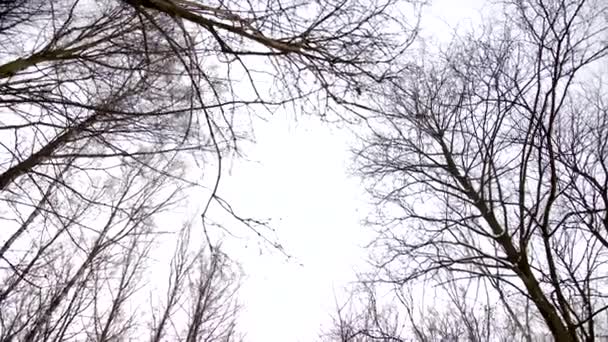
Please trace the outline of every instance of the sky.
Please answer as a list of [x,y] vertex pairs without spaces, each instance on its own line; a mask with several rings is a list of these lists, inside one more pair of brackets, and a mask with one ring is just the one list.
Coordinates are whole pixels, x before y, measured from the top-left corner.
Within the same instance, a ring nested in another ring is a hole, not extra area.
[[[330,315],[335,311],[336,299],[344,298],[346,286],[356,279],[356,272],[365,270],[367,254],[364,247],[374,234],[360,222],[373,210],[359,179],[350,174],[351,160],[349,149],[355,142],[347,130],[321,122],[313,117],[298,117],[296,121],[289,113],[277,112],[265,120],[254,119],[255,144],[246,147],[246,160],[234,160],[222,184],[222,190],[234,207],[244,210],[247,215],[271,219],[272,226],[277,229],[276,236],[292,259],[260,247],[254,238],[231,240],[232,254],[241,264],[246,275],[239,296],[244,308],[240,321],[242,330],[246,331],[246,341],[258,342],[291,341],[317,341],[321,330],[330,323]],[[483,1],[461,1],[437,0],[422,13],[421,34],[430,43],[447,42],[455,29],[466,30],[472,28],[480,14],[488,15]]]

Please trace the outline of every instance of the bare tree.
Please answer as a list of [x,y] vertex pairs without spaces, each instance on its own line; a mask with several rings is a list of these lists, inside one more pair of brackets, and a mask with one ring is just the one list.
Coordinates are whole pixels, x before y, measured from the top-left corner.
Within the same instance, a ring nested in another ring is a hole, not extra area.
[[[372,131],[357,157],[360,173],[369,180],[370,190],[378,200],[380,215],[374,220],[380,231],[375,248],[380,276],[376,280],[399,285],[423,282],[436,286],[448,281],[458,288],[472,280],[483,283],[490,291],[487,306],[499,301],[521,336],[550,334],[555,341],[594,341],[605,329],[607,301],[606,273],[608,264],[608,234],[607,96],[604,76],[608,51],[608,8],[603,1],[531,1],[504,1],[504,16],[488,25],[481,34],[459,37],[439,56],[426,56],[388,86],[376,88],[382,100],[373,109],[377,114],[368,121]],[[542,325],[527,327],[525,317],[540,317]],[[471,324],[465,321],[460,337],[472,341],[468,328]]]
[[336,310],[332,317],[332,324],[321,334],[321,340],[329,342],[359,342],[374,341],[393,342],[408,341],[402,337],[403,332],[401,318],[396,306],[390,303],[386,303],[379,297],[375,287],[371,284],[362,283],[350,293],[350,297],[342,304],[336,302]]
[[[475,342],[544,341],[546,336],[535,331],[537,323],[536,318],[525,314],[526,305],[520,306],[514,317],[504,306],[502,302],[490,300],[491,291],[479,282],[472,279],[460,284],[449,277],[447,273],[440,285],[429,282],[425,284],[409,284],[402,286],[369,282],[365,281],[356,288],[351,290],[351,296],[344,304],[337,307],[332,324],[322,335],[323,341],[357,342],[377,341],[438,342],[467,341]],[[517,327],[522,323],[526,328]]]
[[[360,84],[382,81],[393,74],[392,64],[409,44],[414,32],[391,34],[393,28],[404,23],[393,12],[399,1],[286,1],[80,0],[16,0],[0,2],[0,227],[0,341],[63,341],[74,340],[117,341],[148,336],[154,341],[169,339],[228,341],[238,339],[234,318],[236,273],[216,245],[206,252],[202,245],[210,210],[224,209],[241,223],[257,231],[265,223],[238,215],[218,193],[224,161],[250,133],[247,115],[258,110],[272,110],[296,101],[303,107],[327,114],[339,100],[355,94]],[[166,300],[144,310],[136,303],[145,303],[148,288],[159,280],[150,278],[151,267],[160,268],[164,261],[169,281]],[[168,225],[166,216],[186,205],[190,191],[196,191],[202,221],[183,230],[173,218]],[[172,260],[158,243],[172,241],[171,236],[182,242]],[[146,313],[154,315],[146,322]]]
[[191,234],[191,226],[186,226],[182,233],[172,260],[169,275],[169,281],[166,287],[166,298],[162,300],[160,305],[156,305],[151,308],[152,318],[150,341],[180,340],[189,341],[240,341],[242,336],[237,326],[237,320],[240,308],[236,295],[239,287],[240,273],[239,269],[219,248],[215,248],[211,253],[207,253],[203,250],[192,249]]

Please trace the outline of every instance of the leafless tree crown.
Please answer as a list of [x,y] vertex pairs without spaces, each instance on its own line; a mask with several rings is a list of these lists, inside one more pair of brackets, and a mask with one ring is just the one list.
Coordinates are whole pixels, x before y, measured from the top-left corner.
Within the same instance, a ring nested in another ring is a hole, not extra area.
[[[451,340],[450,334],[467,341],[540,340],[542,336],[555,341],[594,341],[606,333],[608,250],[608,95],[605,75],[608,50],[608,4],[603,1],[500,1],[505,13],[478,32],[458,37],[438,55],[425,55],[399,77],[377,88],[377,102],[367,107],[376,113],[367,121],[372,130],[357,156],[358,168],[378,202],[379,214],[372,221],[380,231],[374,247],[378,273],[367,281],[394,285],[402,298],[414,298],[403,303],[413,321],[411,335],[420,341]],[[428,292],[440,291],[449,303],[431,309],[418,305],[421,286]],[[497,333],[512,331],[512,336]]]
[[[263,222],[239,216],[218,192],[223,160],[249,135],[248,115],[296,103],[303,108],[327,111],[361,84],[380,81],[392,75],[392,64],[410,43],[413,32],[393,34],[402,22],[392,11],[398,4],[396,0],[300,1],[72,0],[1,0],[0,6],[0,341],[110,341],[141,340],[232,341],[239,338],[235,325],[237,306],[234,295],[238,284],[238,268],[217,248],[203,248],[210,210],[220,208],[257,232]],[[202,202],[196,206],[204,221],[191,221],[183,226],[174,219],[192,201]],[[166,251],[175,242],[175,253]],[[153,268],[167,272],[150,273]]]

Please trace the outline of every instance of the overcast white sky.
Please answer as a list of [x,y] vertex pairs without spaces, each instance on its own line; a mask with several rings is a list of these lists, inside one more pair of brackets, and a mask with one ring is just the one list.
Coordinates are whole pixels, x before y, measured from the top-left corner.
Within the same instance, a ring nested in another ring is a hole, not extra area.
[[[316,118],[300,118],[294,123],[292,115],[278,112],[266,122],[254,121],[256,144],[247,150],[248,161],[235,161],[229,176],[224,178],[222,188],[236,208],[245,209],[246,213],[258,217],[271,217],[279,240],[296,260],[288,261],[278,253],[261,253],[255,242],[237,241],[239,259],[247,275],[239,297],[245,306],[241,322],[249,341],[316,341],[323,324],[329,323],[329,315],[335,307],[334,296],[341,296],[343,287],[355,279],[355,272],[365,266],[366,252],[362,247],[373,235],[361,225],[361,221],[370,210],[359,180],[348,175],[350,156],[348,150],[353,141],[349,132],[321,123]],[[474,26],[480,11],[487,15],[487,8],[483,11],[484,0],[464,1],[436,0],[422,15],[422,35],[446,42],[455,28],[468,29]]]

